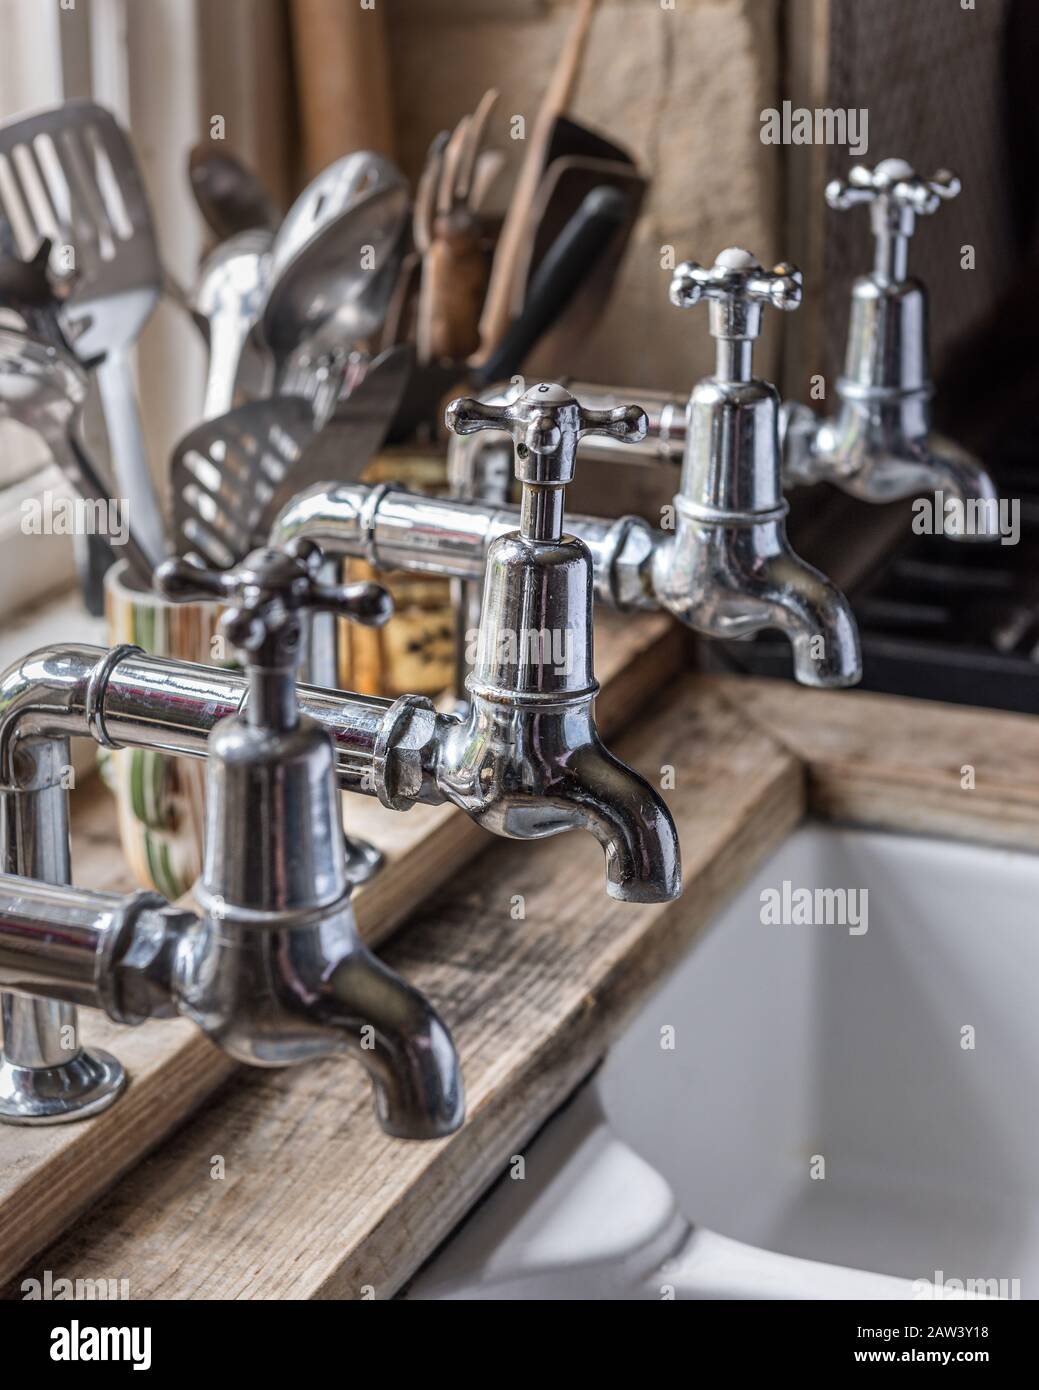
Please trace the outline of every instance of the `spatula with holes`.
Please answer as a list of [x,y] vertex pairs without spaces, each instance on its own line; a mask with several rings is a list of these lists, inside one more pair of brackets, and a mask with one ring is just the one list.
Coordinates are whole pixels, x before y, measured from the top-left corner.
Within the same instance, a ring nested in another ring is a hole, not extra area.
[[313,404],[299,396],[281,396],[248,403],[195,428],[178,443],[170,465],[175,547],[181,555],[194,555],[215,568],[226,569],[240,560],[265,539],[259,532],[259,519],[275,491],[298,460],[315,431]]
[[70,102],[0,126],[0,211],[10,222],[21,258],[31,261],[42,239],[52,239],[51,272],[58,279],[76,272],[61,317],[80,361],[99,359],[97,370],[114,475],[129,502],[135,528],[148,554],[164,554],[165,540],[161,508],[149,469],[128,352],[157,303],[163,279],[148,202],[129,140],[110,112],[92,102]]
[[250,403],[191,431],[175,449],[171,471],[177,550],[183,554],[192,553],[222,569],[265,542],[277,513],[298,493],[321,482],[356,480],[383,441],[411,372],[413,353],[400,345],[377,357],[350,396],[339,402],[329,422],[317,433],[312,403],[302,397],[283,396]]

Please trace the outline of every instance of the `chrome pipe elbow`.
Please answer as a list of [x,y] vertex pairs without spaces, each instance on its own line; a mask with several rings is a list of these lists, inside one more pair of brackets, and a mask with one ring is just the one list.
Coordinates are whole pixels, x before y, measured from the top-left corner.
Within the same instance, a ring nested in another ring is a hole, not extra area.
[[362,547],[366,529],[365,518],[366,502],[374,490],[367,484],[319,484],[298,494],[283,508],[272,525],[268,543],[273,547],[282,547],[300,538],[312,540],[330,554],[354,554],[356,547]]
[[[39,739],[45,740],[94,735],[99,725],[99,703],[106,671],[120,658],[100,648],[76,644],[60,644],[35,650],[0,674],[0,784],[16,787],[21,781],[16,766],[17,746]],[[110,665],[99,671],[99,663],[107,656]],[[122,653],[127,649],[115,648],[113,652]]]

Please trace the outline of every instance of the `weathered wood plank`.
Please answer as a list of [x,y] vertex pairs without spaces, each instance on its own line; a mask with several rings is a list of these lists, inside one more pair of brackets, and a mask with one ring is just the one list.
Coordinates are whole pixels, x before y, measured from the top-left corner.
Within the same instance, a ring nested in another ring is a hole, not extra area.
[[720,677],[715,686],[735,706],[786,747],[806,766],[809,809],[821,817],[888,829],[908,831],[1039,851],[1039,724],[1030,716],[856,691],[831,692],[801,689],[785,682]]
[[[605,896],[602,853],[590,836],[575,833],[535,844],[496,842],[420,913],[386,951],[387,959],[432,996],[454,1032],[466,1075],[469,1119],[460,1134],[434,1145],[406,1144],[381,1134],[371,1113],[367,1082],[356,1066],[327,1064],[284,1073],[243,1073],[37,1262],[67,1277],[128,1277],[133,1296],[143,1298],[327,1298],[360,1296],[366,1285],[386,1298],[423,1262],[493,1178],[594,1064],[635,1009],[724,900],[801,819],[804,793],[798,761],[746,721],[719,693],[687,677],[674,686],[636,731],[618,743],[618,751],[658,784],[663,766],[675,767],[675,788],[666,792],[683,844],[685,895],[675,904],[648,906],[615,903]],[[223,1181],[210,1176],[214,1154],[226,1160]],[[524,901],[522,921],[512,915],[517,895]]]

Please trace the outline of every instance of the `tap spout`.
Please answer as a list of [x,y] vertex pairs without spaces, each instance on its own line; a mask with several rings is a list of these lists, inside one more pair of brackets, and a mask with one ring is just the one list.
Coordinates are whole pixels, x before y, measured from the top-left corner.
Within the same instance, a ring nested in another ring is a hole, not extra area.
[[425,998],[363,947],[344,956],[327,975],[313,1005],[316,1014],[342,1037],[344,1047],[365,1067],[371,1081],[379,1123],[385,1132],[406,1139],[435,1139],[451,1134],[463,1123],[465,1107],[462,1080],[457,1055],[448,1029]]
[[819,418],[809,407],[795,403],[784,405],[781,416],[785,482],[788,486],[828,481],[853,497],[876,505],[910,497],[943,509],[942,532],[960,540],[991,540],[999,537],[999,497],[994,481],[981,462],[952,441],[929,431],[928,391],[915,391],[879,400],[843,398],[834,417]]
[[745,593],[763,612],[765,626],[772,626],[784,632],[790,641],[796,678],[802,685],[837,688],[856,684],[861,677],[862,663],[857,625],[847,599],[827,577],[790,551],[775,553],[746,579]]
[[347,1055],[361,1063],[371,1080],[376,1117],[385,1131],[397,1137],[422,1140],[442,1137],[456,1130],[464,1120],[464,1095],[459,1061],[447,1027],[423,995],[368,951],[357,932],[349,895],[323,909],[268,915],[214,901],[201,884],[195,892],[206,911],[196,930],[182,935],[177,947],[174,991],[179,1008],[231,1056],[249,1065],[276,1067]]
[[679,511],[679,526],[669,547],[659,549],[655,556],[654,585],[663,605],[683,622],[701,632],[723,639],[742,638],[767,627],[781,630],[791,642],[796,680],[808,686],[838,688],[856,684],[861,679],[862,663],[857,625],[846,597],[826,576],[803,560],[790,547],[782,517],[740,524],[720,523]]
[[599,841],[605,853],[608,895],[626,902],[657,902],[673,900],[682,893],[680,851],[675,824],[663,800],[644,778],[613,756],[597,738],[576,749],[572,762],[574,778],[568,783],[562,805]]
[[973,455],[945,437],[932,434],[923,453],[922,466],[937,500],[940,496],[945,515],[943,527],[944,533],[961,540],[993,540],[1000,536],[1000,500],[993,478]]
[[660,902],[674,900],[682,891],[679,844],[675,825],[661,796],[638,774],[607,752],[596,732],[588,699],[537,710],[479,693],[470,685],[472,699],[467,719],[454,725],[441,747],[437,771],[438,783],[447,798],[464,809],[476,822],[503,836],[535,840],[580,827],[594,834],[605,853],[608,895],[621,901]]

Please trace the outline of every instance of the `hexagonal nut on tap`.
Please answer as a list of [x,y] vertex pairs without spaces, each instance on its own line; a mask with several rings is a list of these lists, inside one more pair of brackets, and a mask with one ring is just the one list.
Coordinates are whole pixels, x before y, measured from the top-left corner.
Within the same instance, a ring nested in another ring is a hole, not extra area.
[[407,810],[420,799],[425,788],[432,778],[438,740],[438,714],[431,701],[425,696],[405,695],[397,699],[386,713],[373,753],[373,764],[378,798],[384,806],[397,811]]
[[652,568],[657,550],[657,530],[642,517],[629,515],[620,518],[611,529],[610,558],[604,572],[596,571],[597,597],[623,611],[634,609],[652,610],[656,605],[653,584]]
[[108,937],[110,944],[110,967],[99,970],[99,979],[106,994],[105,1011],[116,1021],[132,1027],[148,1019],[176,1017],[175,989],[177,946],[197,920],[193,913],[169,904],[156,894],[141,891],[125,899]]

